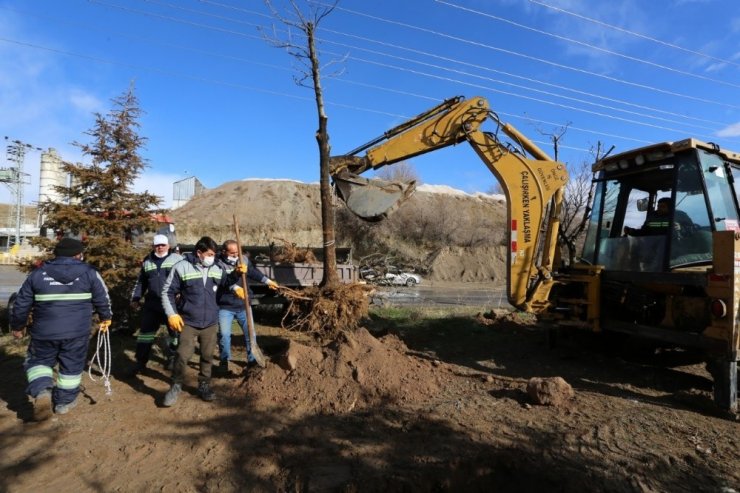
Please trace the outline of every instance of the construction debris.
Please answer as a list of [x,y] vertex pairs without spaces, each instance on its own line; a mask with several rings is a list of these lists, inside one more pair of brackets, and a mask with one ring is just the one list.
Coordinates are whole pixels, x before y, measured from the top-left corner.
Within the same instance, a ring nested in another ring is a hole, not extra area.
[[298,263],[317,264],[319,263],[311,248],[299,248],[296,244],[283,239],[275,238],[283,243],[283,246],[277,247],[275,252],[271,255],[271,261],[278,263],[282,263],[293,264]]

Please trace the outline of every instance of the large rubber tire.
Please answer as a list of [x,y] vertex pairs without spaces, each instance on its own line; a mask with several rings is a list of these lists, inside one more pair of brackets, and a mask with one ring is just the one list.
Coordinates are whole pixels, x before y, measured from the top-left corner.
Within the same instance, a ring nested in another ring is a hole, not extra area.
[[736,361],[720,360],[714,360],[709,368],[714,380],[714,400],[716,405],[723,410],[734,411],[738,411],[738,365]]
[[415,280],[416,279],[410,278],[408,280],[407,278],[405,285],[408,287],[412,287],[416,285],[417,284]]

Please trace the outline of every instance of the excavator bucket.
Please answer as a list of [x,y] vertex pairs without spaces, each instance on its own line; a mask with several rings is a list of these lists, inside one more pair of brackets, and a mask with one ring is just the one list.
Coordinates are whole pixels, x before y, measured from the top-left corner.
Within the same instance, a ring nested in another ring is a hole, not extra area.
[[353,213],[364,220],[369,221],[379,221],[385,218],[394,211],[414,193],[416,185],[415,181],[405,183],[363,178],[348,172],[344,172],[333,177],[338,194]]

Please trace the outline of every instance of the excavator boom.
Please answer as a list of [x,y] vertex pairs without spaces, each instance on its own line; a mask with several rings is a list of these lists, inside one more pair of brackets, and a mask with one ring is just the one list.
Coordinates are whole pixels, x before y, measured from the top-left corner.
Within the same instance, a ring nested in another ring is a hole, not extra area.
[[[508,269],[508,295],[510,303],[522,309],[538,312],[548,308],[547,299],[552,282],[551,273],[555,252],[563,190],[568,178],[565,166],[551,159],[533,143],[511,126],[502,124],[490,109],[486,99],[479,97],[467,99],[457,96],[386,132],[381,136],[345,155],[331,158],[331,173],[341,197],[354,213],[366,220],[378,220],[388,215],[414,192],[415,183],[400,184],[370,180],[356,175],[371,169],[375,169],[466,141],[471,146],[500,183],[507,198],[509,234]],[[487,120],[495,122],[497,126],[495,133],[481,131],[481,126]],[[500,130],[512,141],[504,143],[498,137]],[[365,150],[365,156],[356,156]]]

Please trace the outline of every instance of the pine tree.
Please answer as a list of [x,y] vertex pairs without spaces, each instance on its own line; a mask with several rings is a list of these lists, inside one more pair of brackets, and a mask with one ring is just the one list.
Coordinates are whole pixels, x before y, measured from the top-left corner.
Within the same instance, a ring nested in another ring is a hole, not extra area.
[[[113,305],[115,325],[127,324],[129,299],[142,260],[148,252],[149,245],[137,245],[131,240],[141,233],[155,230],[154,213],[162,213],[159,197],[149,193],[133,193],[133,183],[148,165],[139,153],[147,139],[138,135],[141,110],[132,86],[126,93],[112,100],[114,107],[106,116],[96,112],[94,127],[85,134],[92,138],[88,144],[74,143],[92,161],[89,165],[64,162],[62,168],[71,178],[69,186],[56,186],[56,191],[67,199],[63,202],[44,202],[38,205],[44,218],[44,227],[61,235],[69,235],[81,238],[85,246],[84,260],[99,270],[108,287]],[[50,249],[56,242],[42,237],[31,243]]]

